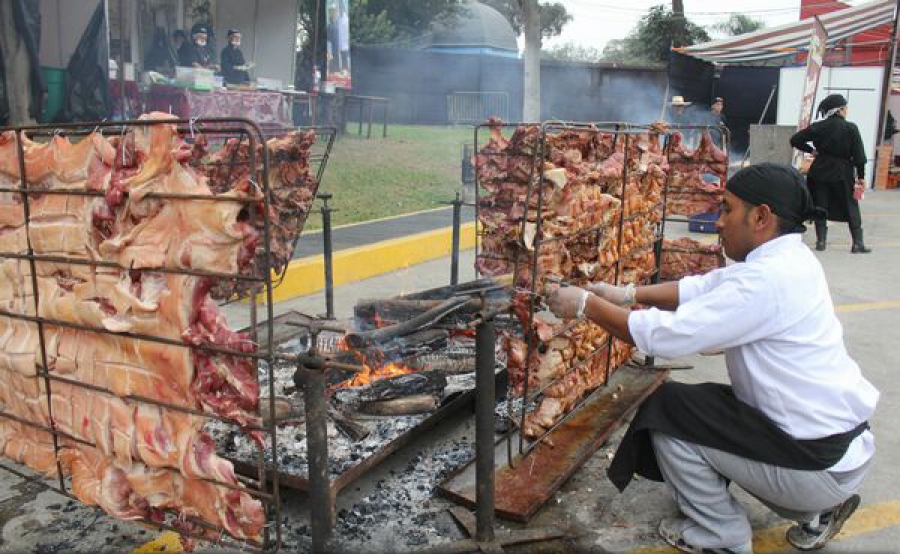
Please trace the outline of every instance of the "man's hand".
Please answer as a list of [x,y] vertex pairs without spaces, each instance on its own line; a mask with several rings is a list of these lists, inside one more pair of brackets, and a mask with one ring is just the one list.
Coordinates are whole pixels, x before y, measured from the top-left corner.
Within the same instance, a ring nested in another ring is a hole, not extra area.
[[581,288],[570,286],[565,287],[560,287],[549,293],[548,306],[553,313],[558,317],[565,319],[570,319],[583,316],[585,308],[590,292]]
[[632,306],[635,302],[635,289],[634,285],[628,285],[624,287],[619,287],[603,282],[588,285],[587,290],[609,302],[618,306]]

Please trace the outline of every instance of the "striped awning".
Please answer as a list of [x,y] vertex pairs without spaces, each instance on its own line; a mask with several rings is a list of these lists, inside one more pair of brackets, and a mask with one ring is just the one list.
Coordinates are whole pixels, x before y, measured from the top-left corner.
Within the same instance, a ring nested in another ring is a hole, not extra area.
[[[672,50],[706,61],[723,64],[730,64],[754,62],[785,56],[808,48],[811,37],[813,19],[805,19],[798,22],[761,30],[751,33]],[[840,40],[877,26],[892,22],[894,17],[895,0],[877,0],[818,16],[828,32],[828,45],[833,46]]]

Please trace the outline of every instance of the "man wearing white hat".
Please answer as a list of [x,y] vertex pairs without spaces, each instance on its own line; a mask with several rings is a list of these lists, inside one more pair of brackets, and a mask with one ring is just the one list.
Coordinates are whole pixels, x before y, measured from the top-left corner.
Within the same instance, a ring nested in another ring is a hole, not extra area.
[[673,96],[672,100],[669,104],[669,123],[676,125],[686,125],[690,124],[689,118],[687,112],[687,108],[692,105],[692,102],[686,102],[683,96]]

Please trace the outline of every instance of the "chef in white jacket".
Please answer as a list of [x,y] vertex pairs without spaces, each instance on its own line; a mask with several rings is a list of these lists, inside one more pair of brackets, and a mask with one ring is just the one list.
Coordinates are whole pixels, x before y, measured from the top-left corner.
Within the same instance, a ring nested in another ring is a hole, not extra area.
[[[819,549],[835,535],[861,502],[857,493],[875,457],[874,437],[867,425],[880,396],[847,353],[822,266],[801,240],[804,221],[822,216],[813,205],[802,176],[791,167],[762,163],[739,171],[727,183],[718,229],[726,255],[736,263],[701,276],[684,278],[677,282],[641,287],[598,284],[586,288],[562,287],[550,294],[549,307],[560,317],[587,317],[650,356],[677,357],[710,350],[723,350],[731,386],[712,383],[693,385],[667,382],[643,404],[623,440],[607,474],[621,491],[635,474],[666,482],[684,517],[662,520],[658,531],[669,544],[685,552],[751,554],[751,529],[742,505],[727,491],[730,483],[739,485],[779,514],[798,523],[787,531],[787,541],[800,550]],[[631,311],[635,303],[651,308]]]

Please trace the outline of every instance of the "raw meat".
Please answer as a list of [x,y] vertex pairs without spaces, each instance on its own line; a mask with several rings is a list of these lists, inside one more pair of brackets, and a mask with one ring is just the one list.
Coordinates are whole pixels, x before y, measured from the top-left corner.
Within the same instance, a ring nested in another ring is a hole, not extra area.
[[517,291],[512,306],[523,332],[506,332],[503,337],[512,394],[538,396],[536,409],[527,415],[523,431],[528,438],[535,438],[554,426],[629,357],[632,351],[619,342],[609,354],[609,335],[600,327],[585,321],[567,322],[532,307],[534,295],[542,295],[548,282],[561,281],[577,285],[598,280],[644,283],[654,274],[656,263],[653,247],[662,215],[662,199],[672,162],[694,163],[693,152],[686,152],[686,160],[666,156],[661,139],[666,129],[656,125],[644,133],[616,134],[577,129],[548,130],[540,151],[541,132],[539,126],[518,126],[507,140],[497,122],[493,120],[490,138],[474,158],[480,188],[478,217],[483,237],[475,268],[481,273],[492,276],[514,272]]
[[[193,168],[199,148],[186,145],[172,124],[161,123],[108,139],[96,132],[75,143],[59,135],[43,144],[22,138],[28,187],[41,193],[29,195],[30,221],[26,229],[22,194],[0,192],[0,309],[105,331],[93,332],[45,322],[46,365],[35,323],[0,315],[0,402],[5,413],[43,427],[56,426],[66,444],[59,457],[77,497],[121,519],[161,519],[163,510],[173,510],[189,521],[202,521],[242,538],[257,538],[266,519],[260,504],[243,492],[216,484],[238,485],[231,462],[216,456],[213,440],[202,430],[205,418],[149,404],[144,399],[227,416],[240,425],[258,424],[259,389],[252,364],[243,357],[206,351],[208,345],[250,354],[258,348],[247,335],[232,331],[209,293],[215,283],[211,278],[156,272],[162,268],[236,273],[251,268],[261,236],[248,215],[262,206],[260,192],[248,186],[213,192],[205,174]],[[0,421],[0,453],[47,475],[58,472],[52,436],[39,428],[4,419]],[[0,186],[18,187],[20,180],[15,134],[0,134]],[[125,268],[35,261],[37,291],[33,290],[30,262],[2,257],[4,252],[25,253],[30,247],[38,254],[114,262]],[[305,163],[282,153],[309,147],[301,143],[276,143],[274,149],[290,159],[274,160],[274,182],[305,183],[306,176],[290,172]],[[157,194],[218,196],[247,202],[218,202],[150,197]],[[178,343],[166,344],[121,335],[125,333],[150,335]],[[50,194],[47,190],[96,191],[100,196]],[[72,382],[50,380],[51,405],[43,370]]]
[[720,267],[724,267],[725,261],[721,246],[717,244],[704,244],[692,239],[686,237],[676,240],[664,240],[662,248],[662,259],[660,271],[662,280],[676,280],[686,276],[703,274]]
[[98,506],[111,515],[120,519],[162,519],[161,510],[172,510],[189,519],[197,519],[226,531],[236,538],[259,540],[266,519],[261,503],[245,493],[200,480],[186,478],[174,472],[150,468],[139,463],[125,465],[89,447],[71,445],[61,451],[60,460],[65,470],[73,476],[73,493],[85,504]]
[[[258,248],[256,254],[240,272],[246,275],[260,275],[262,271],[270,270],[279,273],[285,270],[293,255],[294,246],[310,212],[319,184],[310,167],[311,150],[317,139],[315,131],[294,131],[282,137],[271,139],[264,144],[269,156],[270,224],[270,265],[266,265],[264,248]],[[195,164],[200,172],[206,175],[211,189],[218,194],[236,191],[247,194],[258,189],[250,170],[250,148],[248,142],[230,138],[221,149],[208,157],[203,151],[195,156]],[[249,292],[250,282],[236,280],[230,283],[220,283],[213,292],[215,298],[227,298],[233,295],[244,295]],[[240,216],[254,227],[260,238],[264,233],[262,214],[264,206],[261,200]],[[262,145],[258,144],[255,157],[258,172],[262,167]]]

